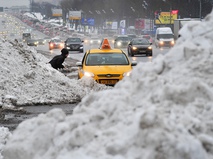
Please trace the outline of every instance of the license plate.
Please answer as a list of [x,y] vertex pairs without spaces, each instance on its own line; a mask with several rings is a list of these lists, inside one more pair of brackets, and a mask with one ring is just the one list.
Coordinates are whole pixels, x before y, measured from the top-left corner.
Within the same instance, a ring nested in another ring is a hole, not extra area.
[[100,83],[103,84],[116,84],[117,80],[100,80]]
[[142,53],[147,52],[145,50],[141,50],[138,52]]

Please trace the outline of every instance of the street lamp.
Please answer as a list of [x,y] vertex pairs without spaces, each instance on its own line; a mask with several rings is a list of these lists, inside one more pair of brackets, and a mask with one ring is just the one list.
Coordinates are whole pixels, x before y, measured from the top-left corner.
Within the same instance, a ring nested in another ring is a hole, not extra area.
[[30,12],[33,12],[33,8],[34,0],[29,0],[30,2]]
[[202,17],[201,18],[202,14],[201,15],[202,11],[202,5],[201,0],[199,0],[200,4],[200,10],[199,8],[200,14],[199,12],[200,21]]

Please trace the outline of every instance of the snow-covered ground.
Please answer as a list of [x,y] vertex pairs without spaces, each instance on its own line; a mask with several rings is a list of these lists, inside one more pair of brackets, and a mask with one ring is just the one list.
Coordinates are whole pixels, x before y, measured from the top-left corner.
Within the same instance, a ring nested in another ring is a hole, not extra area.
[[[41,86],[44,80],[28,67],[41,69],[47,79],[50,75],[55,87],[59,85],[58,91],[61,92],[63,86],[74,84],[71,93],[69,94],[70,98],[79,95],[85,95],[81,102],[74,110],[73,114],[68,116],[60,109],[54,109],[45,114],[41,114],[37,117],[22,122],[11,135],[3,129],[3,139],[2,146],[7,141],[6,145],[2,148],[4,159],[25,159],[29,158],[34,159],[68,159],[72,158],[79,159],[189,159],[213,159],[213,90],[213,23],[213,11],[203,22],[195,25],[185,25],[181,32],[181,36],[176,45],[164,56],[159,56],[150,63],[139,63],[132,72],[131,76],[124,79],[120,82],[112,89],[91,92],[87,95],[81,91],[84,90],[77,81],[72,81],[70,84],[68,79],[56,71],[50,69],[49,66],[42,67],[46,61],[41,60],[40,56],[35,56],[36,52],[22,52],[18,57],[10,56],[2,56],[8,64],[13,58],[14,68],[6,68],[5,64],[1,65],[1,90],[5,90],[6,94],[1,94],[3,100],[7,94],[11,96],[16,96],[18,103],[30,102],[32,100],[29,89],[35,89]],[[61,100],[60,95],[55,99],[51,98],[43,88],[39,95],[35,96],[36,101],[40,101],[44,100],[43,95],[48,96],[52,101]],[[24,69],[19,70],[20,61],[27,69],[19,76]],[[9,52],[1,51],[3,53],[11,54],[14,50],[12,46]],[[24,63],[23,57],[30,59],[28,64]],[[30,82],[32,78],[36,79],[35,86]],[[1,46],[5,50],[7,43],[2,43]],[[10,72],[14,73],[14,69],[18,73],[12,76]],[[25,81],[29,87],[23,86],[23,81]],[[14,78],[21,82],[13,82]],[[58,75],[63,82],[60,83]],[[75,89],[79,90],[77,94]]]

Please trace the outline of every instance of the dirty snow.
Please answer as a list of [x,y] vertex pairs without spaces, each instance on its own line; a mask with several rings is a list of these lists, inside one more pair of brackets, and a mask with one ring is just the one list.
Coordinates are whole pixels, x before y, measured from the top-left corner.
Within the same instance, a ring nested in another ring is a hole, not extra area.
[[[5,159],[27,159],[25,158],[38,159],[42,158],[49,159],[115,159],[213,159],[213,88],[213,27],[213,12],[201,23],[193,26],[185,25],[181,32],[181,36],[175,47],[171,49],[169,53],[164,56],[159,56],[150,63],[139,63],[132,73],[130,77],[126,78],[117,84],[113,89],[96,92],[92,92],[84,97],[81,102],[74,110],[73,114],[68,116],[60,109],[54,109],[45,114],[41,114],[37,117],[22,122],[13,133],[4,148],[2,154]],[[36,76],[28,70],[24,75],[28,74],[29,80]],[[57,74],[54,70],[50,74]],[[20,95],[20,98],[28,99]],[[13,87],[17,86],[10,82]],[[9,69],[4,70],[9,73]]]

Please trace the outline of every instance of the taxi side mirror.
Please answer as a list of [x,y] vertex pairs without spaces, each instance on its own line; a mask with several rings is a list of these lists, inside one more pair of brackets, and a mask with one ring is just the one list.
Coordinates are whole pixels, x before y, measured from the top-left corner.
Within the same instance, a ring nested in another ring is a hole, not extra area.
[[137,61],[132,61],[131,66],[136,66],[137,65]]
[[76,66],[80,67],[84,66],[82,64],[82,62],[76,62]]

